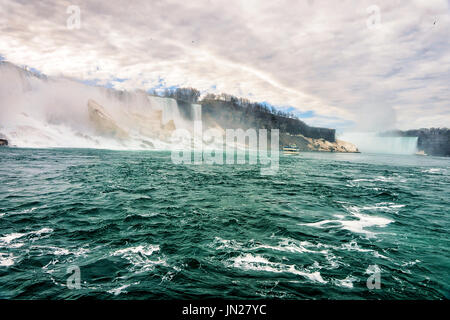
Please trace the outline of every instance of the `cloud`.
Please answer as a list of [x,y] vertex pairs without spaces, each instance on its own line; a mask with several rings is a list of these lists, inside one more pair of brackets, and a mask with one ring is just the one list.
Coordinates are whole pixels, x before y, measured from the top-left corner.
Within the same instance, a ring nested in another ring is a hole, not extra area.
[[[148,89],[160,86],[190,86],[209,92],[225,92],[281,106],[293,106],[302,112],[311,111],[316,115],[305,120],[310,124],[330,126],[337,125],[356,129],[391,128],[396,127],[404,129],[425,126],[444,126],[450,124],[450,78],[450,15],[447,1],[342,1],[331,3],[325,0],[305,1],[214,0],[206,1],[132,1],[124,5],[123,1],[41,1],[37,2],[0,0],[0,54],[13,63],[30,66],[50,75],[63,76],[110,85],[120,89]],[[67,6],[80,6],[81,29],[67,29]],[[379,23],[373,27],[367,22],[376,21],[372,5],[379,9]]]

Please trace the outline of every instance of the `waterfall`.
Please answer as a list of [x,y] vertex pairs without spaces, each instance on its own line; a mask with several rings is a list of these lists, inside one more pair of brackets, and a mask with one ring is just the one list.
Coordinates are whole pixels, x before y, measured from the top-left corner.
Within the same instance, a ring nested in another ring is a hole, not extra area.
[[201,121],[201,108],[202,106],[198,104],[191,104],[192,112],[193,118],[192,116],[193,121]]
[[376,133],[367,133],[350,132],[339,135],[339,139],[347,141],[356,144],[359,150],[364,153],[373,153],[396,154],[411,155],[417,153],[417,147],[418,137],[386,137],[380,136]]
[[175,126],[181,118],[178,107],[177,100],[170,98],[166,98],[154,96],[149,96],[148,98],[152,107],[158,110],[162,111],[162,120],[161,120],[163,125],[167,124],[170,120],[174,120]]
[[[2,63],[0,67],[0,135],[4,135],[11,145],[21,147],[50,147],[101,148],[126,150],[169,149],[171,133],[178,128],[192,129],[192,121],[182,118],[176,99],[149,96],[143,91],[121,92],[99,87],[89,86],[69,79],[59,78],[48,80],[36,76],[8,63]],[[198,118],[200,109],[194,108],[194,113]]]

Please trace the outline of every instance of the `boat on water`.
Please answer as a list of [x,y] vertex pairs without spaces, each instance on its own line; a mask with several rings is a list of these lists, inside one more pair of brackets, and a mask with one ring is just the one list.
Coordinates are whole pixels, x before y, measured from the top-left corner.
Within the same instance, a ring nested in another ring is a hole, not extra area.
[[283,146],[282,150],[283,152],[283,154],[300,154],[299,148],[294,144],[292,145]]
[[423,156],[427,156],[427,154],[423,151],[425,150],[421,150],[417,152],[416,151],[415,155]]

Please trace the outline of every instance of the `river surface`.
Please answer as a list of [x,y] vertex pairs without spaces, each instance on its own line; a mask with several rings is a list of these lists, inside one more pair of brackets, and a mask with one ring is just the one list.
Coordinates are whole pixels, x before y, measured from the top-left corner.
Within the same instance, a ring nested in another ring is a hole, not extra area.
[[[397,155],[364,154],[304,153],[298,156],[281,156],[278,174],[262,177],[258,165],[181,165],[172,163],[169,152],[141,152],[79,149],[36,149],[2,148],[0,152],[0,299],[74,299],[88,297],[103,299],[267,298],[274,299],[450,299],[449,269],[450,265],[450,158]],[[80,286],[74,286],[79,270]]]

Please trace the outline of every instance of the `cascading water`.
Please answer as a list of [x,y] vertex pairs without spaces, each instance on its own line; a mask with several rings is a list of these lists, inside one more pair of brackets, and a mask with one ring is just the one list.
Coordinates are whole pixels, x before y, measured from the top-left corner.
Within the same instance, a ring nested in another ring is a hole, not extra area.
[[201,121],[201,105],[197,104],[192,104],[191,107],[192,109],[193,121]]
[[354,143],[358,146],[359,151],[366,153],[374,153],[395,154],[410,155],[414,154],[418,151],[417,148],[418,137],[395,137],[381,136],[376,133],[346,132],[337,138]]
[[154,96],[148,96],[148,100],[150,101],[150,105],[154,108],[158,110],[162,111],[162,119],[161,121],[164,126],[171,120],[175,122],[181,119],[180,113],[178,107],[177,100],[170,98],[165,98]]
[[[40,78],[8,63],[1,63],[0,68],[0,128],[0,134],[4,135],[13,146],[24,147],[60,147],[122,149],[170,149],[170,138],[173,131],[180,128],[192,130],[192,121],[181,117],[176,99],[149,96],[144,92],[121,92],[86,85],[67,79],[48,79]],[[200,109],[194,107],[194,114],[198,116]]]

